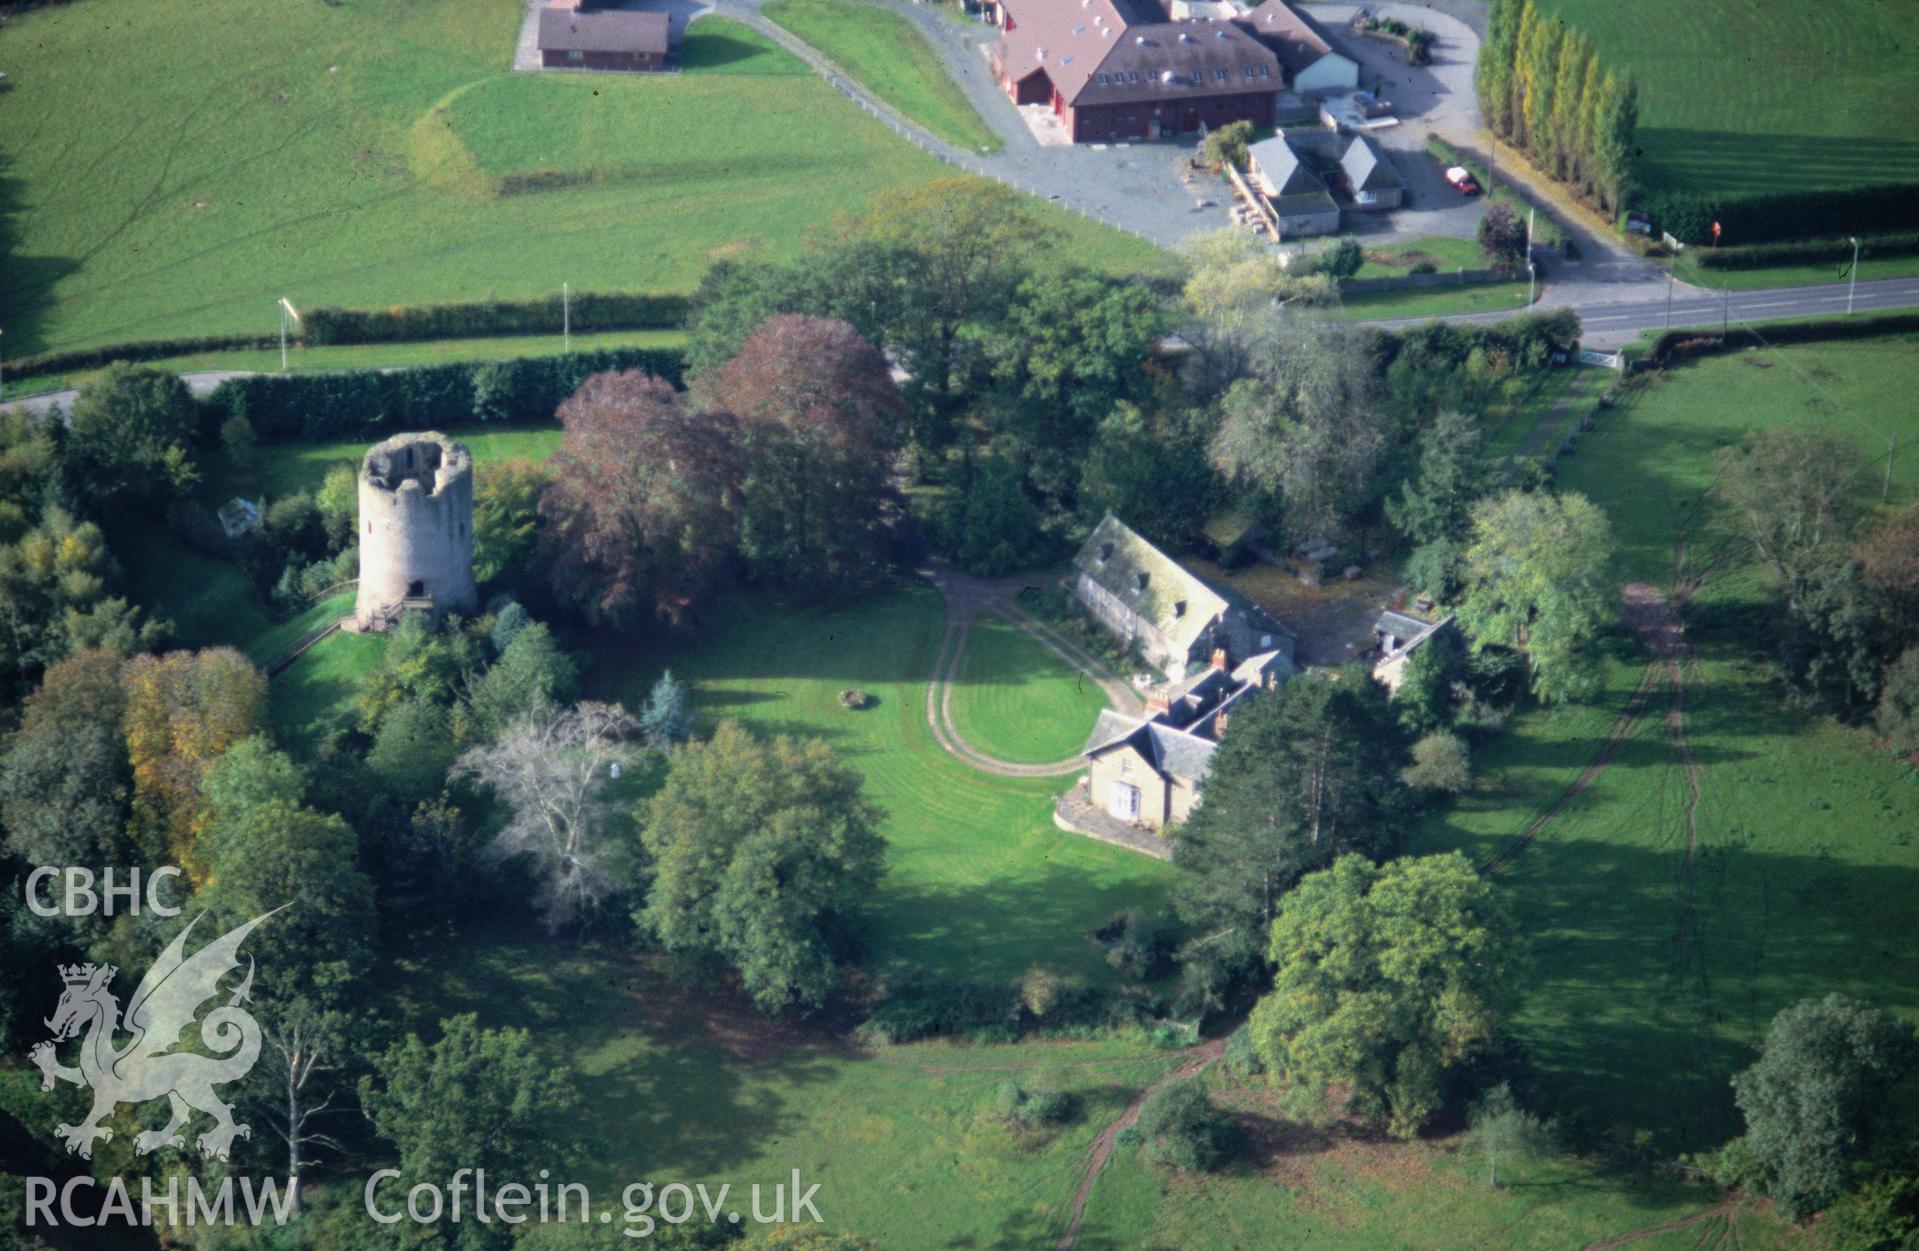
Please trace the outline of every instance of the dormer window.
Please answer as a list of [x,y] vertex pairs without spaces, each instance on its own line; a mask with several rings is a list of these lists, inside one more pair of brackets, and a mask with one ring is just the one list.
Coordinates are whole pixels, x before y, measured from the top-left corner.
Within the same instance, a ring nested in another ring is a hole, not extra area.
[[1183,618],[1187,608],[1187,602],[1182,600],[1176,602],[1173,606],[1173,615],[1176,619]]
[[1149,576],[1146,572],[1141,572],[1136,574],[1134,579],[1136,591],[1143,591],[1148,586]]
[[1110,558],[1113,553],[1114,548],[1111,542],[1101,544],[1098,550],[1098,561],[1102,564],[1106,563]]

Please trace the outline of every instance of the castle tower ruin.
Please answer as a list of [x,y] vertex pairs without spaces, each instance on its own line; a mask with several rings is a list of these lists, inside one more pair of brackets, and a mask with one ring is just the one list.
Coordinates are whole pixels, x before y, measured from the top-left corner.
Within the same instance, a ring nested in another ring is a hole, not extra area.
[[472,570],[472,479],[470,454],[464,445],[434,431],[399,434],[370,448],[363,459],[358,482],[359,536],[359,576],[355,615],[359,630],[382,630],[407,609],[469,613],[478,610],[478,596]]

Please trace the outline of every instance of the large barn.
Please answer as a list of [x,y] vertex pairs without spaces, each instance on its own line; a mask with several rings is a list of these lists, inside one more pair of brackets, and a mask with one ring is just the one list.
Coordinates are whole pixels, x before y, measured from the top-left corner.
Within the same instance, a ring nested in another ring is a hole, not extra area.
[[587,0],[553,0],[539,13],[538,40],[542,67],[628,71],[655,72],[665,69],[670,37],[670,20],[667,12],[598,8]]
[[1286,85],[1277,55],[1233,20],[1172,21],[1148,0],[1001,0],[996,11],[1003,32],[993,54],[993,71],[1016,104],[1045,104],[1060,118],[1074,142],[1160,139],[1244,120],[1261,126],[1273,123],[1276,97]]

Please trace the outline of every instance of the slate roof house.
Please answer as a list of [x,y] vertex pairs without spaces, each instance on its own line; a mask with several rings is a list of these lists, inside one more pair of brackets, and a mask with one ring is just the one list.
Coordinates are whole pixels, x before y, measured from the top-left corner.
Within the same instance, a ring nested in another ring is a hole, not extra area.
[[1372,676],[1395,692],[1403,681],[1405,668],[1410,657],[1418,648],[1457,642],[1457,628],[1451,615],[1436,621],[1430,621],[1402,612],[1388,610],[1383,612],[1375,624],[1373,633],[1381,656],[1373,665]]
[[1286,83],[1276,55],[1234,20],[1206,19],[1173,21],[1149,0],[1001,0],[996,9],[1002,33],[992,53],[992,70],[1015,104],[1046,104],[1061,120],[1074,142],[1159,139],[1243,120],[1259,125],[1272,124],[1276,97]]
[[1275,650],[1256,655],[1230,668],[1223,649],[1196,675],[1153,692],[1144,717],[1136,718],[1109,710],[1102,710],[1082,753],[1088,761],[1088,800],[1107,817],[1157,830],[1187,820],[1199,799],[1213,755],[1235,709],[1259,693],[1276,689],[1299,672],[1288,658]]
[[1290,142],[1281,135],[1251,144],[1247,149],[1249,169],[1253,182],[1268,199],[1284,234],[1296,236],[1325,234],[1337,231],[1340,224],[1340,210],[1324,180],[1307,165]]
[[656,72],[664,69],[669,48],[670,20],[666,12],[599,8],[585,0],[554,0],[539,12],[538,39],[542,67]]
[[1295,644],[1294,634],[1243,598],[1204,582],[1109,514],[1096,527],[1075,558],[1074,593],[1097,619],[1121,637],[1136,642],[1145,658],[1175,680],[1183,679],[1192,667],[1204,663],[1218,651],[1239,659],[1274,651],[1291,661]]
[[1405,182],[1382,153],[1365,136],[1353,136],[1342,155],[1336,176],[1341,188],[1351,199],[1355,208],[1363,212],[1400,208],[1405,192]]
[[1266,0],[1238,21],[1276,54],[1286,72],[1292,90],[1304,96],[1357,90],[1358,85],[1358,65],[1354,60],[1334,51],[1322,32],[1306,15],[1282,0]]

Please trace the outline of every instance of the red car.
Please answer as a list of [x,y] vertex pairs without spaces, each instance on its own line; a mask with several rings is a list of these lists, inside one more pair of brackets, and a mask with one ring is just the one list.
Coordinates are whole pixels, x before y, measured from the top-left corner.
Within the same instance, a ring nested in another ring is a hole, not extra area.
[[1461,166],[1452,166],[1445,171],[1445,180],[1462,194],[1469,196],[1478,194],[1481,189],[1468,170]]

